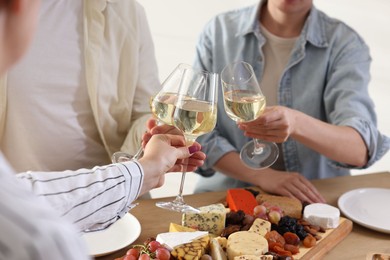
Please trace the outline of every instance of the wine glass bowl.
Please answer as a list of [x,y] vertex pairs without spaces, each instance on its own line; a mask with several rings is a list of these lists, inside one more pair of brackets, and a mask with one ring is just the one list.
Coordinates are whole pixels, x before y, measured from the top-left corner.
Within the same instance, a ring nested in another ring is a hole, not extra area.
[[[227,64],[221,73],[221,79],[223,90],[224,105],[227,115],[233,120],[237,122],[248,122],[256,119],[263,114],[266,106],[266,99],[262,92],[252,67],[250,64],[242,61]],[[277,159],[279,155],[279,150],[276,144],[272,142],[262,141],[254,138],[253,141],[249,142],[242,147],[240,154],[241,159],[249,168],[259,169],[266,168],[273,164]]]
[[[154,116],[157,120],[157,124],[163,123],[169,125],[173,125],[172,121],[174,108],[177,100],[177,95],[180,84],[184,70],[192,67],[186,64],[179,64],[163,83],[162,83],[160,91],[155,95],[150,98],[149,102],[151,111]],[[139,159],[143,153],[143,149],[142,144],[137,151],[135,155],[131,155],[127,153],[119,151],[114,153],[111,157],[112,162],[116,163]]]

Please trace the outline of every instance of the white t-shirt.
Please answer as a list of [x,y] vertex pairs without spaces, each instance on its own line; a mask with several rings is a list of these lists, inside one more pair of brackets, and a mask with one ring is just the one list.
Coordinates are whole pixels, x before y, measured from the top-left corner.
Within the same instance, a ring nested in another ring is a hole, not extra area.
[[18,173],[29,170],[54,171],[69,169],[90,168],[94,166],[109,163],[109,158],[99,135],[93,116],[86,85],[83,47],[83,1],[55,0],[43,0],[41,6],[39,26],[31,48],[22,61],[8,73],[8,102],[5,135],[2,139],[1,148],[5,155]]
[[282,38],[274,35],[267,30],[264,26],[260,26],[262,33],[266,39],[266,41],[262,48],[264,54],[265,64],[263,75],[260,84],[262,90],[266,98],[267,106],[273,106],[278,104],[277,95],[282,74],[289,60],[291,52],[293,48],[298,37],[292,38]]

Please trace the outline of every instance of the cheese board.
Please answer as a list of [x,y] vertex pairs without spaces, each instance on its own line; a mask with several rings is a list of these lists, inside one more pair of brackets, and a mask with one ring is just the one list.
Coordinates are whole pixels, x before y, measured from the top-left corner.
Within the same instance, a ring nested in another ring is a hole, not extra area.
[[[272,259],[274,254],[285,256],[290,255],[289,259],[307,260],[312,259],[321,259],[350,233],[352,229],[352,221],[342,217],[330,215],[327,209],[327,216],[321,216],[324,207],[320,207],[321,211],[315,210],[310,212],[309,216],[315,216],[317,220],[327,220],[317,222],[322,224],[313,224],[302,218],[304,214],[302,204],[285,197],[265,196],[259,197],[253,212],[245,213],[241,209],[250,210],[255,204],[242,199],[242,192],[238,193],[229,191],[226,197],[215,204],[211,204],[199,207],[200,213],[182,213],[181,221],[177,218],[169,219],[170,223],[166,223],[164,228],[159,228],[159,233],[151,234],[151,239],[156,238],[160,245],[166,248],[170,248],[170,252],[173,259],[202,259],[233,260],[240,259],[247,260]],[[198,231],[208,231],[208,234],[194,239],[187,239],[191,234],[184,233]],[[272,212],[277,213],[281,212],[278,218],[270,217]],[[220,249],[212,250],[218,243]],[[257,209],[259,205],[264,206],[260,211]],[[277,237],[282,235],[283,242]],[[296,214],[297,218],[289,217]],[[267,208],[266,214],[262,209]],[[229,227],[236,228],[230,231]],[[254,244],[250,241],[259,241]],[[310,238],[308,243],[305,238]],[[288,231],[282,231],[283,227]],[[239,237],[234,241],[233,237]],[[218,252],[216,258],[214,252]],[[152,252],[150,256],[154,257]]]

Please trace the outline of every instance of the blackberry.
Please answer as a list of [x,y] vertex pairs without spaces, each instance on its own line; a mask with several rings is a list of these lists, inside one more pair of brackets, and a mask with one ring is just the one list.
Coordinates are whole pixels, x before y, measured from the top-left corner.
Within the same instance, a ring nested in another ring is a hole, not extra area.
[[295,233],[302,241],[307,235],[307,234],[302,225],[299,224],[296,219],[289,216],[283,216],[280,220],[278,224],[279,225],[272,225],[272,229],[277,231],[278,233],[282,235],[287,232],[290,232]]

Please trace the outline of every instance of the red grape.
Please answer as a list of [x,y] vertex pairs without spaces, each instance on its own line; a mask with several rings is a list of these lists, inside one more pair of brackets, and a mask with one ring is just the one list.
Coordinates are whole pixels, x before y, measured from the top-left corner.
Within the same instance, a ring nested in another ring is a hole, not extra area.
[[148,247],[149,251],[153,253],[154,252],[159,248],[161,247],[161,244],[157,241],[151,241],[150,243],[149,241]]
[[136,257],[137,258],[138,258],[140,253],[139,254],[139,250],[135,248],[132,248],[128,250],[126,254],[127,255],[131,255]]
[[256,207],[255,205],[253,212],[254,210],[254,215],[265,215],[267,212],[267,208],[263,205],[257,205]]
[[139,258],[134,256],[135,255],[127,255],[122,259],[125,260],[136,260]]
[[150,256],[147,254],[141,254],[139,258],[137,259],[142,260],[150,260]]
[[156,253],[156,258],[160,260],[169,260],[171,255],[168,249],[167,249],[163,247],[159,247],[161,248],[157,248]]

